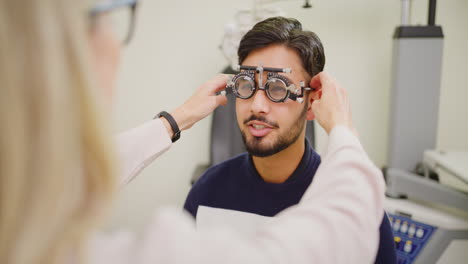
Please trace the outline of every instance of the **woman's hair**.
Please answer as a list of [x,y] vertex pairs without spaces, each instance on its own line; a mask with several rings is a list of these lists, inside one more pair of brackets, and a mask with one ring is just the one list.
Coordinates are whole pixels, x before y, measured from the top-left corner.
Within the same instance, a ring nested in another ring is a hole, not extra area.
[[38,264],[62,263],[67,258],[81,256],[86,241],[105,205],[109,200],[114,188],[113,152],[99,109],[99,90],[93,88],[88,60],[90,56],[88,14],[89,0],[0,0],[0,263],[5,264],[33,263]]

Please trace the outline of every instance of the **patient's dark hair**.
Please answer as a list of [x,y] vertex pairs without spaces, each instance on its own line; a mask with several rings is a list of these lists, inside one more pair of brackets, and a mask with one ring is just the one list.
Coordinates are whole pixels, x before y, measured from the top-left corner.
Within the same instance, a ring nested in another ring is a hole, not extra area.
[[258,23],[249,31],[245,34],[240,43],[238,50],[239,64],[241,64],[252,51],[265,47],[272,44],[281,44],[293,49],[297,52],[302,62],[304,68],[311,77],[324,70],[325,58],[324,49],[318,36],[313,32],[303,30],[300,22],[295,19],[280,17],[272,17]]

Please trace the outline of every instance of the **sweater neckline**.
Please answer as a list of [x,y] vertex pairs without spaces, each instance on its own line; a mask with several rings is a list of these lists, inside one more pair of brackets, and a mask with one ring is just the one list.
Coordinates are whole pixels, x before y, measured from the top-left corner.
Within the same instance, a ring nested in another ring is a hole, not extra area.
[[[265,182],[256,169],[251,155],[248,153],[248,162],[249,178],[257,184],[267,187],[271,188],[280,189],[294,184],[298,182],[301,182],[306,179],[311,178],[315,174],[315,170],[318,166],[320,162],[320,157],[311,147],[309,142],[307,138],[305,140],[305,150],[303,155],[299,164],[292,174],[285,182],[281,183],[271,183]],[[311,173],[306,173],[308,171]]]

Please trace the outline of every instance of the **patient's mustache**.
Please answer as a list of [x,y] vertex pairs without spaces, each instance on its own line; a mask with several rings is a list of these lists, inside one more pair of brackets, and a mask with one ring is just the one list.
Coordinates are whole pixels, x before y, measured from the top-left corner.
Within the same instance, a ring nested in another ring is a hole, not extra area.
[[252,115],[244,121],[244,124],[246,124],[251,121],[258,121],[263,122],[275,128],[279,128],[279,126],[276,122],[272,121],[269,120],[262,116],[258,116]]

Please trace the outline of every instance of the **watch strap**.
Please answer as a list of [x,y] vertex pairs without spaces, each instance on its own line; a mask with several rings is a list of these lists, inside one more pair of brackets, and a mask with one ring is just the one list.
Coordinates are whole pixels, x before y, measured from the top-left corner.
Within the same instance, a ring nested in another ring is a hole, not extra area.
[[171,127],[174,134],[171,140],[173,143],[177,141],[180,137],[181,132],[174,118],[169,113],[165,111],[160,111],[162,112],[158,113],[156,117],[158,118],[163,117],[167,120]]

